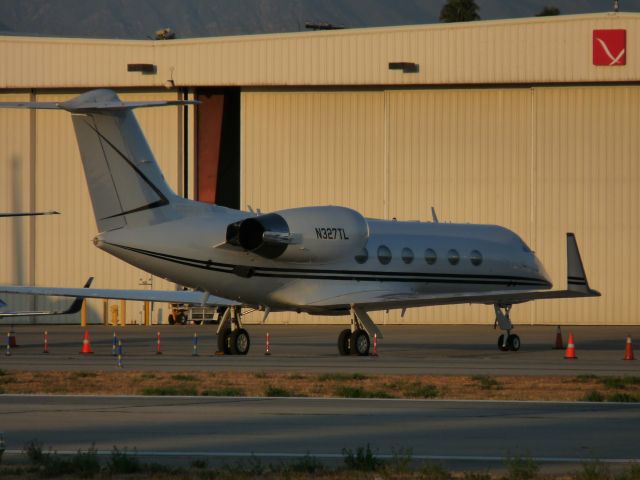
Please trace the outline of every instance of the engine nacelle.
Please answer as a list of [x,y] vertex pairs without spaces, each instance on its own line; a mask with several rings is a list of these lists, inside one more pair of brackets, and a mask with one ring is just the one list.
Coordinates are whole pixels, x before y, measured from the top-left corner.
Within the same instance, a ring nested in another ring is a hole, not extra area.
[[248,218],[227,226],[227,242],[266,258],[297,262],[337,260],[348,255],[354,255],[364,247],[368,238],[368,225],[363,216],[354,210],[342,207],[330,206],[294,208]]

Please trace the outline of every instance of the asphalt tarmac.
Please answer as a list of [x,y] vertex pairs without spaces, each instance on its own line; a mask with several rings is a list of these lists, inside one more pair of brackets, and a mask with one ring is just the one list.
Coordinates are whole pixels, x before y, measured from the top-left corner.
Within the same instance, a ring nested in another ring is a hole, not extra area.
[[640,406],[629,404],[449,401],[356,399],[150,397],[34,396],[0,395],[0,423],[7,445],[7,456],[18,455],[27,441],[37,439],[60,453],[74,453],[79,449],[86,449],[94,443],[99,452],[107,454],[113,446],[135,448],[144,456],[222,459],[255,456],[269,459],[302,457],[307,454],[341,463],[343,447],[354,450],[369,444],[377,455],[388,458],[402,449],[411,449],[414,460],[441,460],[450,465],[489,466],[503,463],[505,456],[520,454],[531,456],[538,462],[567,465],[595,459],[616,463],[638,459],[637,432],[640,428]]
[[[246,325],[252,337],[251,350],[247,356],[216,356],[215,325],[146,327],[138,326],[117,327],[89,326],[92,355],[79,355],[84,330],[79,326],[21,325],[14,327],[18,348],[11,349],[11,356],[4,355],[4,346],[0,345],[0,368],[11,370],[107,370],[116,368],[116,359],[111,355],[114,330],[123,342],[123,364],[125,369],[174,371],[195,370],[222,371],[291,371],[432,374],[551,375],[597,374],[602,375],[640,375],[640,361],[622,361],[627,333],[640,341],[640,326],[624,327],[576,327],[562,329],[565,345],[570,329],[574,334],[578,360],[564,360],[564,350],[552,350],[556,329],[551,326],[518,326],[515,331],[521,337],[522,347],[519,352],[499,352],[496,345],[498,334],[490,325],[458,326],[431,326],[425,325],[381,326],[385,338],[378,341],[378,357],[339,356],[337,352],[337,336],[343,325],[300,326],[296,325]],[[49,338],[49,355],[43,354],[43,332],[46,328]],[[266,332],[270,332],[271,356],[264,356]],[[193,334],[198,333],[198,356],[193,356]],[[161,355],[156,355],[157,331],[161,331]],[[10,326],[1,325],[0,332],[5,339]]]

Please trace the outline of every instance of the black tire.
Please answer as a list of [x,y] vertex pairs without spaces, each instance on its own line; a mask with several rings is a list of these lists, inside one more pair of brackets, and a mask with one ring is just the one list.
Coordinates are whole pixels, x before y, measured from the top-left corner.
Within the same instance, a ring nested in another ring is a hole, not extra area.
[[168,317],[168,321],[169,325],[174,325],[175,323],[175,319],[173,315],[171,313]]
[[351,333],[350,329],[346,329],[341,331],[338,338],[338,350],[341,355],[349,355],[350,351],[350,343]]
[[248,353],[250,346],[250,337],[248,332],[245,329],[241,328],[232,332],[230,338],[230,349],[232,354],[242,355],[246,355]]
[[181,323],[179,324],[184,325],[187,323],[187,315],[183,313],[179,313],[176,318],[177,323]]
[[498,339],[498,347],[500,351],[507,351],[509,350],[509,346],[508,343],[505,347],[504,342],[505,335],[504,337],[504,335],[500,335]]
[[370,343],[370,339],[368,334],[363,330],[357,330],[351,334],[350,348],[352,355],[365,356],[369,355]]
[[218,352],[221,352],[225,354],[231,354],[230,341],[231,330],[228,328],[221,330],[217,337],[217,344]]
[[518,335],[512,334],[514,335],[509,335],[507,342],[509,350],[513,351],[517,351],[520,349],[521,345],[520,339]]

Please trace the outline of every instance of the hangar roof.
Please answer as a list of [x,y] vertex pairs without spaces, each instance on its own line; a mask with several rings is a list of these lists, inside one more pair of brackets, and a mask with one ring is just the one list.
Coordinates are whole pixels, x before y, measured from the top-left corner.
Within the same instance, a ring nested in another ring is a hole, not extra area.
[[[392,27],[159,41],[151,40],[106,40],[0,36],[0,89],[91,87],[163,87],[171,79],[176,86],[321,86],[576,83],[636,81],[640,79],[640,48],[627,49],[626,65],[612,67],[594,66],[592,61],[593,29],[625,29],[627,45],[638,45],[640,33],[640,13],[604,13],[594,14],[461,23]],[[127,64],[152,64],[154,73],[129,72]],[[418,64],[417,72],[390,69],[390,63]]]

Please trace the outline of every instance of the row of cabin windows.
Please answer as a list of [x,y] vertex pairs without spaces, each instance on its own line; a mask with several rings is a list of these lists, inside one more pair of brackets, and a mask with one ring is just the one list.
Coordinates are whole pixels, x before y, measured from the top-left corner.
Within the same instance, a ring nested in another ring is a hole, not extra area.
[[[390,263],[392,259],[392,254],[390,249],[384,245],[380,245],[377,250],[377,254],[378,260],[382,265],[386,265]],[[410,248],[404,247],[401,252],[402,261],[406,264],[411,264],[414,260],[414,253]],[[427,264],[432,265],[436,263],[438,258],[436,253],[433,249],[429,248],[424,251],[424,258]],[[471,250],[469,258],[470,262],[475,266],[481,265],[483,260],[482,254],[477,250]],[[458,251],[454,249],[450,249],[447,253],[447,259],[451,265],[457,265],[460,261],[460,255]],[[363,248],[361,252],[355,256],[356,263],[363,264],[368,261],[369,255],[367,248]]]

